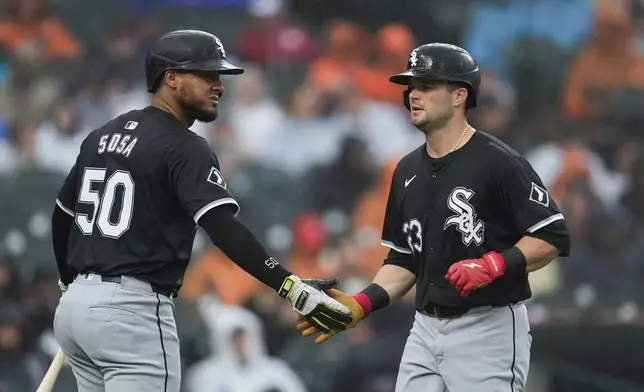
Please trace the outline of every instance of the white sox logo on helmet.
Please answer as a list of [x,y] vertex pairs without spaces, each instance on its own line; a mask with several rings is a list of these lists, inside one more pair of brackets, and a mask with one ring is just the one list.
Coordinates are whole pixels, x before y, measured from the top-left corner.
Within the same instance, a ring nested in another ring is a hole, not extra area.
[[474,196],[475,192],[469,189],[462,187],[457,187],[451,193],[448,198],[448,207],[457,214],[450,217],[445,221],[444,230],[452,225],[456,226],[456,230],[462,233],[462,240],[464,244],[469,246],[473,241],[478,245],[482,244],[484,237],[484,222],[476,219],[476,213],[472,205],[468,201]]
[[221,41],[218,37],[215,37],[215,39],[218,49],[222,54],[222,55],[225,59],[226,55],[225,50]]
[[411,53],[409,60],[411,66],[414,67],[416,66],[418,61],[417,57],[418,49],[414,49]]

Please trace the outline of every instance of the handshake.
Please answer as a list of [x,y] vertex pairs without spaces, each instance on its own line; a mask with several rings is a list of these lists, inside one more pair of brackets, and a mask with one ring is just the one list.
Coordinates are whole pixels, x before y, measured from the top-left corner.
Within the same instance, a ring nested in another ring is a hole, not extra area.
[[318,345],[329,339],[336,333],[354,327],[365,315],[364,309],[353,297],[334,288],[338,282],[338,278],[330,279],[313,279],[303,280],[296,276],[292,275],[285,279],[278,294],[288,301],[298,315],[299,322],[296,328],[305,336],[310,336],[318,332],[322,333],[315,341]]

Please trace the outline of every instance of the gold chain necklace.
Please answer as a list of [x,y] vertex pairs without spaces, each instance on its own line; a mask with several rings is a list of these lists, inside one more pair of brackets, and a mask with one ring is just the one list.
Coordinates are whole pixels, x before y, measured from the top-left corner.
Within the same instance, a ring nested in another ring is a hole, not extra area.
[[451,152],[452,152],[456,151],[465,135],[468,132],[466,131],[472,127],[469,124],[463,131],[459,139],[455,145]]

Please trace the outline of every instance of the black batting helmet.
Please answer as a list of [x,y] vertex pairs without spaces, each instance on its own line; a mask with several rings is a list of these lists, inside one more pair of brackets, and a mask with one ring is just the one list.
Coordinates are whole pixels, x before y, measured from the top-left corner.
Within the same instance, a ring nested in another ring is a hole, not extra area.
[[237,75],[242,74],[244,70],[226,61],[226,52],[220,39],[214,35],[203,31],[193,30],[178,30],[166,34],[160,37],[149,50],[145,59],[146,76],[148,92],[154,92],[158,87],[160,81],[166,71],[216,71],[223,75]]
[[[409,85],[410,78],[414,77],[464,83],[468,88],[467,108],[476,107],[481,81],[479,66],[472,56],[464,49],[454,45],[439,43],[421,45],[412,51],[407,64],[407,71],[390,77],[390,82],[402,85]],[[408,96],[411,90],[407,89],[403,96],[405,108],[410,109]]]

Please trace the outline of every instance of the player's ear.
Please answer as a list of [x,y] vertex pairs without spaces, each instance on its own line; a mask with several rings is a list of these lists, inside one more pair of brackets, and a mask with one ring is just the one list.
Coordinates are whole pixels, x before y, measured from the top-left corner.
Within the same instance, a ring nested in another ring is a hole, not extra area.
[[453,105],[454,107],[458,107],[465,104],[467,100],[468,92],[467,88],[462,87],[464,88],[457,88],[453,91],[452,95],[453,101]]
[[164,80],[167,85],[172,89],[177,89],[179,85],[180,75],[178,72],[170,71],[166,71],[164,75]]

